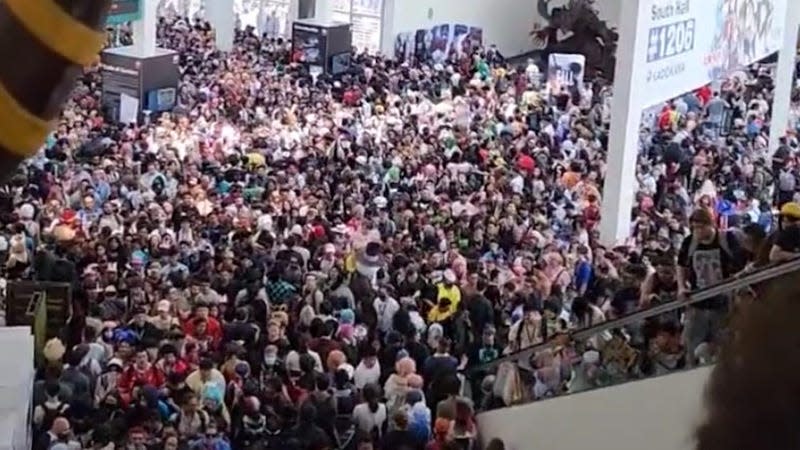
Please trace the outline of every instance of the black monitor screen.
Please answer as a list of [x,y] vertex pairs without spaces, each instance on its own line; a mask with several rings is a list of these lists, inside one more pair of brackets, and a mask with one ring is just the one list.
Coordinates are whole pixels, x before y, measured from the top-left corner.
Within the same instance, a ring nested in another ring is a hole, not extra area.
[[349,71],[351,66],[351,58],[352,56],[350,52],[346,52],[331,57],[331,75],[337,75]]
[[323,61],[325,45],[325,40],[324,36],[317,32],[295,28],[293,36],[293,48],[294,54],[293,61],[314,65],[322,65]]

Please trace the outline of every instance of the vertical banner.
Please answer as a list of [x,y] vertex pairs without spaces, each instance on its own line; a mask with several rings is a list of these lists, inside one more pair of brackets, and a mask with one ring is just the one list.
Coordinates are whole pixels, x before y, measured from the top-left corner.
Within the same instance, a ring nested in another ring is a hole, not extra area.
[[582,89],[583,83],[585,63],[585,56],[577,54],[561,54],[555,53],[550,55],[548,63],[547,78],[548,89],[551,94],[560,92],[564,89],[571,91],[574,89]]
[[395,40],[394,52],[394,56],[395,60],[403,62],[408,60],[413,54],[414,49],[413,44],[412,33],[399,33]]
[[470,27],[469,34],[469,39],[471,47],[470,51],[480,48],[483,44],[483,31],[481,27],[476,27],[472,26],[474,27]]
[[415,58],[419,61],[424,61],[428,59],[428,47],[430,32],[425,29],[418,29],[414,34],[414,54]]
[[435,27],[431,30],[431,43],[428,49],[428,56],[436,62],[440,62],[446,59],[451,40],[451,26],[448,24],[443,24]]
[[464,24],[455,24],[453,34],[453,49],[455,50],[459,57],[461,57],[471,52],[471,46],[469,36],[469,27]]

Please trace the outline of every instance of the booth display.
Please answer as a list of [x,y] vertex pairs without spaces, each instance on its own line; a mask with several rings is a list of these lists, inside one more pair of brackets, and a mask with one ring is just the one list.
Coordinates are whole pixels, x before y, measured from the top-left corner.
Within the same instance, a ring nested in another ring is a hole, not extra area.
[[105,113],[111,120],[127,123],[135,123],[140,121],[145,110],[154,113],[172,110],[176,102],[179,77],[177,53],[170,50],[156,49],[154,55],[147,57],[140,57],[132,46],[104,50],[101,56],[102,90],[102,102]]
[[352,39],[350,24],[330,21],[322,21],[314,19],[307,19],[293,23],[292,34],[292,60],[306,65],[312,70],[335,75],[340,74],[349,70],[352,47]]

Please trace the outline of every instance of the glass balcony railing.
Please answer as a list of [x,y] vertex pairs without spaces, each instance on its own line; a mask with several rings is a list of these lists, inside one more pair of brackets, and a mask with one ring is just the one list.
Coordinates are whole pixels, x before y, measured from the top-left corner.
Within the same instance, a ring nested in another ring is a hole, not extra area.
[[800,258],[766,267],[691,293],[686,299],[667,302],[592,326],[556,336],[545,342],[499,358],[489,363],[470,368],[466,373],[477,412],[552,398],[666,374],[702,365],[714,363],[718,347],[727,337],[727,324],[741,302],[757,300],[750,286],[777,278],[800,270]]

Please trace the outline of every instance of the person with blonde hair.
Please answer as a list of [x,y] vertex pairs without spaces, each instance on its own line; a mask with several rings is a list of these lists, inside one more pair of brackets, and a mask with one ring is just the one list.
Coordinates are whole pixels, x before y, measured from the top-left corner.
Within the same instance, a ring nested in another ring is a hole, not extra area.
[[8,256],[6,262],[6,269],[8,272],[11,279],[22,275],[30,266],[31,262],[28,250],[26,244],[26,238],[24,234],[17,234],[10,238]]
[[396,362],[395,367],[395,372],[389,376],[384,386],[384,395],[387,399],[387,406],[391,412],[396,408],[405,404],[405,395],[409,388],[409,380],[411,376],[416,374],[416,363],[411,357],[403,357]]

